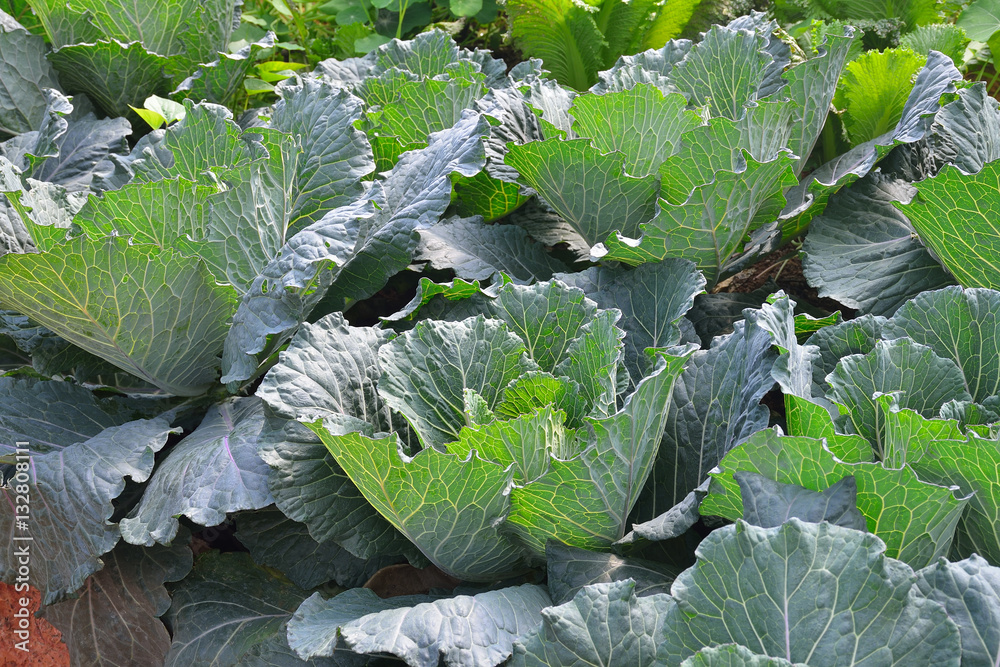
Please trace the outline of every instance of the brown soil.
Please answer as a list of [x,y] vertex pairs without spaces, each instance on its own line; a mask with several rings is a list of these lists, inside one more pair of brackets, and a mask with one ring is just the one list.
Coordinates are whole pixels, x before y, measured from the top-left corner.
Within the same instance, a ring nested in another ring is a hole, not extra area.
[[805,310],[814,309],[828,312],[841,311],[845,319],[851,319],[856,312],[832,299],[819,297],[817,290],[808,285],[803,273],[797,246],[790,244],[765,255],[750,267],[722,281],[713,289],[711,293],[752,293],[772,280]]
[[380,598],[388,598],[406,595],[427,594],[432,588],[453,589],[459,585],[460,581],[442,571],[433,565],[423,569],[419,569],[407,564],[397,564],[380,569],[364,584],[364,588],[372,589]]
[[[13,585],[0,583],[0,650],[0,667],[68,667],[70,663],[68,648],[61,638],[61,633],[46,620],[34,617],[34,613],[40,608],[41,595],[39,591],[32,587],[23,592],[18,592]],[[19,601],[22,596],[30,599],[29,634],[28,652],[22,651],[14,648],[14,644],[22,640],[14,635],[19,620],[13,615],[21,608]]]

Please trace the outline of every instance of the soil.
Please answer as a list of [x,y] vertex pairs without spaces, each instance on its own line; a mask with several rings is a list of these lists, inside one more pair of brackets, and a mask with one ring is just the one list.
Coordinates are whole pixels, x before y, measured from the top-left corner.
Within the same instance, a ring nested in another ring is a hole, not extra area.
[[[66,667],[70,666],[69,649],[62,640],[60,632],[46,620],[33,616],[40,607],[41,593],[33,587],[24,592],[18,592],[13,585],[0,583],[0,640],[2,644],[0,651],[0,667]],[[18,620],[13,614],[21,608],[19,602],[21,596],[30,598],[29,641],[27,652],[13,648],[13,644],[21,640],[13,635]]]
[[797,303],[800,309],[815,314],[819,313],[828,314],[839,310],[845,319],[852,319],[856,314],[855,310],[847,307],[832,299],[820,297],[816,289],[808,285],[802,270],[801,259],[798,254],[798,248],[793,244],[789,244],[762,257],[750,267],[722,281],[713,289],[711,293],[751,293],[760,288],[771,280]]
[[419,569],[407,564],[397,564],[380,569],[364,584],[364,588],[370,589],[382,598],[388,598],[408,595],[427,594],[432,589],[443,589],[452,590],[462,582],[445,573],[435,566],[431,565],[423,569]]

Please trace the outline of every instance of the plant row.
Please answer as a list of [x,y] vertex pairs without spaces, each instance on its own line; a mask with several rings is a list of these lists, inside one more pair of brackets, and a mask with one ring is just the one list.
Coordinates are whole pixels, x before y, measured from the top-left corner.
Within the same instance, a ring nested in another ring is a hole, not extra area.
[[[686,40],[620,57],[583,93],[560,85],[537,59],[508,68],[485,51],[461,49],[440,30],[389,42],[362,57],[328,61],[275,84],[276,103],[240,117],[210,100],[171,108],[177,120],[129,145],[125,108],[100,118],[85,96],[60,93],[44,42],[16,26],[2,27],[0,82],[18,95],[0,99],[0,117],[23,123],[0,146],[0,364],[0,461],[6,465],[0,531],[17,534],[17,494],[31,494],[32,582],[79,664],[107,659],[146,664],[373,664],[394,658],[411,665],[728,664],[994,664],[1000,656],[1000,291],[1000,171],[1000,111],[982,83],[967,84],[950,56],[930,49],[892,122],[841,155],[813,169],[810,162],[860,35],[848,26],[828,31],[814,53],[805,53],[764,14],[754,13]],[[714,290],[726,278],[803,233],[803,269],[811,284],[860,315],[811,317],[781,291],[753,302]],[[385,599],[361,584],[401,562],[442,574],[451,587]],[[191,556],[192,533],[223,524],[240,548]],[[422,270],[411,302],[387,309],[387,284]],[[15,582],[19,563],[11,550],[0,557],[2,580]],[[380,307],[377,325],[359,326],[357,305]],[[30,442],[31,465],[19,468],[14,442]]]

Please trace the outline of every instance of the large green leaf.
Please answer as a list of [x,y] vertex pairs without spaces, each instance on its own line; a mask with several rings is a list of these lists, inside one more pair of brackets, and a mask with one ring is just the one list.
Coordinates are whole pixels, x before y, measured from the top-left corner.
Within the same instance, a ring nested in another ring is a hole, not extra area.
[[[74,219],[84,233],[95,240],[114,234],[132,237],[133,242],[154,244],[163,249],[174,248],[185,254],[199,256],[204,259],[216,280],[232,284],[238,289],[244,289],[247,281],[253,278],[255,266],[266,262],[268,249],[272,250],[281,232],[266,225],[260,230],[254,224],[241,225],[239,216],[213,216],[213,204],[240,204],[226,193],[219,193],[213,188],[180,178],[152,181],[134,181],[117,190],[107,192],[98,198],[92,197]],[[238,175],[250,178],[258,174],[246,169]],[[256,243],[249,243],[252,230],[257,231]],[[237,187],[237,193],[246,194],[247,187]]]
[[10,454],[16,441],[29,441],[35,454],[49,453],[89,439],[107,428],[125,423],[107,403],[102,404],[92,392],[73,383],[54,381],[37,381],[33,379],[17,379],[9,377],[0,380],[0,399],[2,406],[0,413],[0,436],[5,444],[4,454]]
[[456,172],[469,176],[481,170],[483,162],[482,136],[489,124],[478,114],[466,114],[455,127],[433,135],[427,148],[405,154],[386,178],[376,183],[370,195],[356,203],[335,209],[291,238],[256,279],[238,309],[225,344],[223,382],[247,380],[257,368],[257,354],[285,342],[332,286],[339,298],[363,299],[380,289],[389,277],[408,265],[416,248],[416,230],[436,223],[451,201],[451,173]]
[[879,457],[883,455],[885,434],[873,396],[875,392],[902,392],[899,406],[914,410],[927,418],[935,416],[943,404],[950,400],[971,400],[962,371],[952,360],[939,357],[931,347],[914,342],[906,337],[890,341],[879,341],[867,355],[853,355],[842,358],[837,367],[828,377],[831,387],[828,397],[848,408],[848,416],[841,422],[846,428],[869,439]]
[[536,369],[537,365],[525,356],[525,344],[502,321],[480,317],[458,322],[422,321],[413,330],[380,348],[379,358],[382,374],[379,384],[379,392],[386,404],[404,415],[419,435],[424,446],[444,450],[444,445],[458,439],[459,430],[468,423],[464,408],[464,392],[468,389],[476,392],[492,410],[499,403],[503,388],[511,381],[528,371]]
[[790,82],[786,93],[798,106],[796,117],[797,122],[792,125],[788,148],[799,157],[795,170],[797,176],[801,174],[826,121],[839,78],[852,48],[856,45],[857,32],[849,27],[845,27],[842,34],[828,33],[817,55],[786,70],[782,76]]
[[986,164],[978,173],[967,175],[955,166],[947,165],[934,177],[915,184],[917,195],[906,205],[896,203],[913,225],[921,239],[964,287],[1000,287],[1000,245],[996,240],[999,231],[992,211],[997,204],[997,192],[1000,188],[1000,162],[994,161]]
[[666,96],[651,84],[638,84],[631,89],[600,95],[581,95],[576,98],[570,112],[575,119],[573,127],[579,136],[590,138],[592,145],[604,154],[617,151],[625,157],[624,172],[630,176],[641,178],[656,174],[664,160],[675,152],[684,133],[698,125],[701,120],[695,112],[687,110],[687,102],[682,94],[671,94]]
[[644,352],[649,347],[667,347],[681,343],[682,333],[680,327],[683,315],[691,309],[695,296],[704,290],[705,281],[692,264],[684,260],[668,259],[661,262],[643,264],[633,269],[623,268],[594,267],[583,272],[559,275],[558,279],[581,289],[603,309],[616,308],[622,311],[622,317],[616,324],[627,333],[624,348],[626,365],[632,378],[637,381],[651,369],[653,360]]
[[335,434],[317,422],[311,426],[366,498],[376,509],[419,548],[430,561],[449,574],[468,581],[490,581],[519,573],[525,569],[523,548],[498,530],[499,524],[510,509],[509,489],[513,473],[497,464],[482,460],[473,453],[464,460],[429,447],[410,458],[405,458],[395,435],[373,439],[359,433]]
[[809,284],[817,288],[821,296],[833,298],[847,306],[877,315],[891,315],[903,302],[924,291],[945,286],[954,281],[914,235],[914,231],[907,218],[894,207],[893,202],[909,200],[913,193],[912,187],[903,181],[878,173],[873,173],[832,196],[823,214],[813,220],[803,246],[802,267]]
[[716,339],[711,349],[696,351],[676,384],[656,464],[647,484],[633,520],[637,522],[648,521],[672,508],[706,480],[708,472],[718,464],[725,454],[752,434],[767,426],[769,417],[768,409],[759,404],[761,398],[775,384],[770,372],[776,356],[772,349],[772,338],[768,332],[752,323],[737,323],[734,333]]
[[772,217],[778,213],[783,205],[781,191],[795,182],[792,166],[795,161],[786,151],[765,163],[746,156],[734,171],[718,171],[713,181],[695,188],[683,203],[675,204],[660,198],[658,213],[650,222],[640,225],[642,238],[631,238],[628,229],[622,225],[602,244],[592,251],[592,255],[603,260],[618,260],[632,265],[672,257],[690,259],[704,272],[710,284],[717,282],[731,257],[743,247],[745,237],[759,216]]
[[966,557],[976,552],[992,563],[1000,563],[1000,488],[995,481],[1000,470],[1000,448],[995,441],[969,435],[967,440],[939,440],[921,443],[923,451],[921,457],[912,456],[908,458],[909,463],[921,478],[935,483],[957,485],[964,494],[973,494],[969,504],[969,509],[959,524],[952,553],[960,557]]
[[899,122],[913,85],[912,80],[917,71],[926,64],[925,58],[907,49],[888,49],[883,51],[870,51],[847,64],[844,74],[840,81],[834,103],[842,112],[841,118],[848,137],[852,144],[860,144],[882,136]]
[[604,154],[587,139],[566,140],[553,138],[542,141],[510,146],[504,162],[520,174],[519,182],[532,188],[550,206],[559,213],[591,247],[616,230],[633,237],[638,233],[641,224],[654,216],[657,187],[654,177],[631,177],[623,171],[624,156],[620,153]]
[[888,469],[877,463],[867,462],[847,464],[835,457],[823,440],[805,437],[778,436],[772,429],[757,433],[726,456],[720,464],[721,472],[711,473],[712,481],[709,495],[702,501],[701,512],[705,515],[718,515],[734,520],[742,516],[743,508],[739,486],[731,475],[736,471],[754,472],[784,484],[795,484],[816,491],[823,491],[851,474],[857,482],[857,507],[868,521],[868,530],[885,541],[888,555],[916,567],[923,567],[948,553],[957,524],[969,502],[969,497],[955,498],[955,487],[938,486],[920,480],[929,479],[922,474],[919,479],[910,468]]
[[916,585],[921,595],[944,605],[949,616],[958,626],[961,636],[963,665],[995,665],[1000,658],[1000,571],[975,554],[967,559],[952,564],[944,559],[917,572]]
[[609,583],[599,583],[584,587],[569,602],[541,611],[542,623],[540,627],[521,636],[514,645],[513,667],[566,667],[583,664],[598,665],[633,665],[637,667],[652,667],[660,663],[656,661],[657,646],[663,639],[663,625],[670,598],[664,594],[636,597],[634,580],[626,580]]
[[244,131],[233,121],[232,112],[220,105],[185,101],[185,117],[165,130],[161,141],[146,147],[129,165],[137,180],[148,181],[178,177],[204,184],[214,184],[217,179],[205,172],[213,172],[221,168],[235,168],[265,154],[260,134]]
[[107,563],[100,572],[95,573],[80,596],[45,608],[45,618],[59,630],[70,651],[71,660],[77,664],[127,664],[141,661],[145,664],[161,664],[170,646],[170,635],[159,617],[170,607],[170,598],[163,584],[180,580],[192,569],[192,553],[184,540],[168,547],[158,546],[148,549],[122,543],[106,557]]
[[514,639],[537,625],[541,610],[550,605],[549,596],[541,586],[526,585],[449,598],[437,598],[427,595],[415,595],[381,599],[368,589],[354,589],[324,601],[317,593],[303,602],[289,623],[288,633],[289,645],[304,659],[325,656],[338,656],[345,647],[359,654],[386,653],[396,656],[412,667],[434,667],[442,661],[456,667],[494,667],[504,663],[511,654]]
[[65,122],[65,131],[54,137],[55,155],[42,160],[30,160],[31,170],[25,173],[33,178],[59,184],[73,191],[85,190],[91,185],[94,179],[104,171],[108,158],[128,153],[126,137],[132,131],[129,122],[123,118],[113,118],[97,119],[93,112],[80,112],[87,107],[78,101],[76,107]]
[[248,554],[211,551],[199,557],[191,574],[173,587],[171,606],[164,619],[172,630],[172,642],[165,664],[171,667],[179,667],[198,664],[235,665],[255,654],[264,657],[269,653],[262,650],[270,647],[269,641],[285,634],[286,623],[308,594],[274,571],[255,565]]
[[541,58],[555,80],[578,90],[585,90],[595,83],[597,72],[606,65],[601,58],[601,50],[605,43],[604,36],[592,17],[588,5],[581,6],[569,0],[513,0],[505,6],[513,38],[525,56]]
[[673,598],[664,621],[665,642],[659,645],[658,658],[673,665],[705,646],[736,642],[758,653],[821,667],[845,664],[862,665],[889,665],[928,664],[958,666],[960,662],[959,629],[940,606],[923,603],[913,594],[914,572],[907,565],[886,557],[884,544],[877,537],[826,523],[811,524],[792,519],[781,526],[764,530],[742,522],[713,531],[699,546],[697,565],[683,573],[672,586]]
[[200,525],[213,526],[222,523],[229,512],[266,507],[274,501],[267,487],[268,466],[257,456],[257,440],[264,422],[263,407],[259,398],[237,398],[212,407],[199,426],[172,449],[158,467],[144,493],[141,501],[120,524],[123,537],[129,543],[150,546],[154,543],[169,544],[175,537],[179,525],[177,518],[183,515]]
[[[1,489],[5,511],[0,516],[0,532],[9,538],[12,545],[18,545],[25,536],[30,537],[30,552],[32,556],[31,583],[42,592],[43,602],[50,603],[80,588],[87,577],[102,567],[101,556],[112,549],[119,539],[119,527],[109,521],[114,511],[112,501],[124,491],[126,475],[136,482],[146,481],[153,470],[154,454],[165,445],[168,435],[174,431],[165,419],[141,420],[108,427],[90,438],[61,443],[44,453],[30,453],[31,440],[26,440],[31,460],[16,461],[16,473],[28,479],[13,478],[14,483]],[[12,547],[0,565],[4,582],[13,583],[18,571],[17,555]],[[17,494],[28,495],[30,501],[30,517],[26,520],[17,518],[17,506],[25,504],[17,500]],[[4,452],[9,458],[17,455],[12,446],[4,446]]]
[[293,232],[320,219],[326,212],[352,202],[363,190],[360,179],[375,169],[368,140],[353,124],[361,117],[361,102],[349,93],[313,79],[305,78],[282,86],[279,91],[281,98],[274,108],[269,126],[294,137],[297,156],[293,162],[294,172],[285,176],[290,182],[291,197],[286,227]]
[[966,388],[974,401],[981,402],[1000,391],[1000,293],[992,290],[973,288],[969,290],[954,286],[939,290],[923,292],[902,306],[883,328],[883,336],[888,339],[906,337],[930,347],[941,357],[952,359],[962,371]]
[[629,516],[652,469],[669,412],[674,384],[692,353],[692,349],[675,348],[670,352],[659,351],[655,370],[636,385],[636,391],[627,398],[621,410],[606,418],[589,420],[593,430],[588,447],[577,457],[567,460],[553,459],[548,473],[534,482],[511,490],[512,509],[508,521],[513,531],[540,557],[544,554],[546,539],[553,538],[571,546],[605,549],[625,535]]
[[747,103],[756,101],[758,89],[764,80],[766,70],[773,58],[762,50],[767,40],[753,32],[714,25],[706,32],[702,41],[698,43],[672,73],[674,85],[678,90],[691,95],[689,102],[696,106],[708,105],[711,116],[716,117],[721,116],[735,121],[742,116]]
[[867,528],[866,519],[856,507],[857,485],[854,476],[848,476],[819,493],[798,485],[777,482],[757,473],[749,472],[737,472],[733,475],[739,486],[743,507],[743,519],[749,524],[768,528],[779,526],[793,517],[812,523],[827,521],[832,524],[863,531]]
[[170,90],[169,78],[163,73],[170,63],[168,58],[148,50],[139,41],[123,42],[114,39],[93,43],[70,44],[57,49],[48,56],[50,61],[59,74],[64,90],[68,93],[85,93],[110,117],[127,116],[130,112],[130,106],[141,107],[144,100],[152,95],[165,96]]
[[790,139],[796,107],[790,100],[777,101],[764,101],[750,107],[736,122],[725,117],[713,118],[681,135],[681,146],[673,155],[667,156],[659,170],[661,181],[661,197],[674,204],[684,204],[695,188],[713,183],[719,171],[742,172],[746,166],[744,158],[748,156],[759,162],[771,162],[786,148]]
[[535,280],[548,280],[554,272],[566,270],[566,265],[548,253],[543,246],[532,241],[526,232],[520,227],[504,224],[485,225],[477,218],[449,218],[429,228],[420,231],[420,245],[415,256],[415,260],[427,260],[434,269],[452,269],[457,277],[467,280],[483,280],[493,277],[499,272],[515,281],[526,283]]
[[[150,242],[204,258],[218,281],[231,283],[243,294],[268,263],[274,260],[295,225],[320,216],[332,207],[351,201],[361,191],[360,178],[373,167],[367,142],[350,124],[360,118],[360,102],[343,91],[331,92],[329,88],[314,83],[288,90],[274,115],[273,124],[291,136],[268,130],[257,130],[242,138],[223,108],[203,104],[190,109],[184,126],[167,134],[166,146],[174,154],[171,166],[150,160],[139,170],[141,175],[169,176],[149,181],[139,179],[89,202],[76,221],[93,237],[114,231],[133,236],[135,242]],[[214,167],[227,186],[200,184],[186,179],[202,177]],[[249,162],[249,145],[255,138],[264,141],[267,153]],[[197,137],[221,145],[214,152],[189,145]]]
[[565,414],[548,406],[537,411],[506,420],[493,421],[485,425],[461,430],[458,440],[448,444],[448,452],[464,459],[468,458],[473,449],[482,458],[498,463],[503,467],[514,466],[514,484],[523,485],[535,481],[547,472],[552,457],[564,458],[573,454],[572,440],[573,434],[564,428]]
[[820,358],[814,361],[814,395],[821,396],[825,395],[829,388],[826,378],[837,366],[842,358],[854,354],[866,355],[874,349],[878,340],[882,338],[881,330],[887,319],[880,316],[864,315],[854,319],[821,329],[810,337],[806,342],[807,345],[816,345],[820,351]]
[[987,42],[995,32],[1000,31],[1000,5],[994,0],[976,0],[963,10],[955,24],[964,28],[969,37],[978,41]]
[[219,353],[235,303],[235,295],[230,287],[217,285],[200,260],[183,258],[176,253],[148,245],[130,245],[126,238],[111,238],[101,244],[79,238],[44,253],[0,257],[0,303],[17,309],[74,343],[172,394],[199,395],[216,377]]
[[45,39],[22,29],[0,28],[0,80],[3,84],[3,91],[0,95],[0,134],[15,135],[35,130],[41,122],[48,102],[42,88],[58,88],[54,74],[45,58]]
[[484,75],[476,73],[469,78],[462,77],[445,80],[414,80],[404,72],[391,70],[378,78],[368,79],[354,91],[366,102],[365,127],[375,150],[378,171],[386,171],[392,168],[401,152],[425,146],[429,135],[451,127],[461,118],[463,110],[476,107],[475,103],[485,92],[482,82]]

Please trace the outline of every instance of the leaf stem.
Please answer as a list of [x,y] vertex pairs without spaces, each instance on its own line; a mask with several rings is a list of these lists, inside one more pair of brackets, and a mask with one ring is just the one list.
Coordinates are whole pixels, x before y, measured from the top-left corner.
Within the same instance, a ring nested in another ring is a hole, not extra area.
[[407,8],[408,8],[409,0],[402,0],[400,4],[400,10],[397,24],[396,39],[402,39],[402,26],[404,21]]

